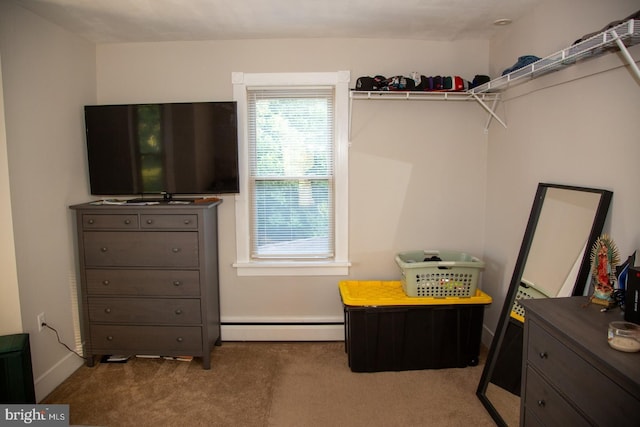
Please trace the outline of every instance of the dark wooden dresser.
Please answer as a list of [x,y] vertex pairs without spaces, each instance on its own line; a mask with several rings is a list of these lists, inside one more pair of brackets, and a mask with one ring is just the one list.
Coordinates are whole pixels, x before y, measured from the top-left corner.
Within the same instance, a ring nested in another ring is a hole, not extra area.
[[526,312],[523,357],[523,392],[521,402],[521,426],[616,426],[640,426],[640,353],[627,353],[618,351],[610,347],[607,341],[608,323],[623,319],[623,314],[619,308],[601,313],[602,306],[587,303],[587,296],[529,300],[523,302]]
[[203,368],[210,369],[210,354],[214,345],[220,345],[220,330],[217,233],[217,202],[203,204],[113,205],[80,204],[70,207],[76,211],[78,256],[84,351],[88,366],[94,366],[94,355],[148,355],[201,357]]

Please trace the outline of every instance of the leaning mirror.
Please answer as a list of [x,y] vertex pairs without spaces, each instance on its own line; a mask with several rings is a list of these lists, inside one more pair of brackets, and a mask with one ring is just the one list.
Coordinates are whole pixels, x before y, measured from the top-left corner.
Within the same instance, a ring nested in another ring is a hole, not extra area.
[[538,186],[520,250],[476,394],[499,426],[518,426],[520,416],[520,397],[523,332],[525,313],[518,301],[527,298],[546,298],[584,294],[590,271],[590,249],[602,231],[613,192],[599,189],[540,183]]

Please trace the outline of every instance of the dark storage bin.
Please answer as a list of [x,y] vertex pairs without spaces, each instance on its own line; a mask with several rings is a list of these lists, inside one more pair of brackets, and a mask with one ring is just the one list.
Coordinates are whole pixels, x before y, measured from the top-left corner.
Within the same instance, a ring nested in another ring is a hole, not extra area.
[[[485,305],[491,302],[491,298],[478,290],[474,297],[421,298],[418,304],[415,298],[405,297],[400,282],[346,282],[339,283],[344,306],[345,328],[345,343],[349,366],[353,372],[368,372],[452,368],[461,368],[478,365],[484,310]],[[405,304],[404,298],[410,299],[412,303]],[[362,298],[352,297],[361,292]]]
[[35,393],[30,350],[29,335],[25,333],[19,334],[0,336],[0,403],[7,404],[35,404]]

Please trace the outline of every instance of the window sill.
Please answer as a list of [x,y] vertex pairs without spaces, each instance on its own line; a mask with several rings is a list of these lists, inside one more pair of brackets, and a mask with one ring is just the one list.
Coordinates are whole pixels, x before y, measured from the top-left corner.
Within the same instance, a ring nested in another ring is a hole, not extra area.
[[352,264],[347,261],[341,262],[337,261],[325,262],[317,262],[265,261],[256,261],[254,262],[239,262],[232,264],[237,270],[238,276],[345,276],[349,274],[349,268]]

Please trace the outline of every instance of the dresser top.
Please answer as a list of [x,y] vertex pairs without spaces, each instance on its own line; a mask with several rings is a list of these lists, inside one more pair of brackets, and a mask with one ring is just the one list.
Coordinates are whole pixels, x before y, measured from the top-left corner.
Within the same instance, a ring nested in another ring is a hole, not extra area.
[[207,199],[178,199],[168,202],[152,202],[148,204],[136,203],[105,202],[101,200],[86,203],[78,204],[70,206],[70,209],[77,210],[81,210],[85,209],[109,211],[111,213],[121,212],[133,209],[138,210],[142,209],[155,210],[200,209],[207,209],[215,207],[222,203],[222,199],[216,198],[211,198]]
[[526,310],[526,320],[534,320],[553,333],[566,345],[582,357],[591,360],[594,365],[605,373],[636,396],[640,396],[640,352],[634,353],[621,352],[610,347],[607,340],[608,326],[610,322],[624,320],[622,312],[618,307],[602,313],[603,306],[589,303],[589,297],[574,297],[525,300],[521,301]]

